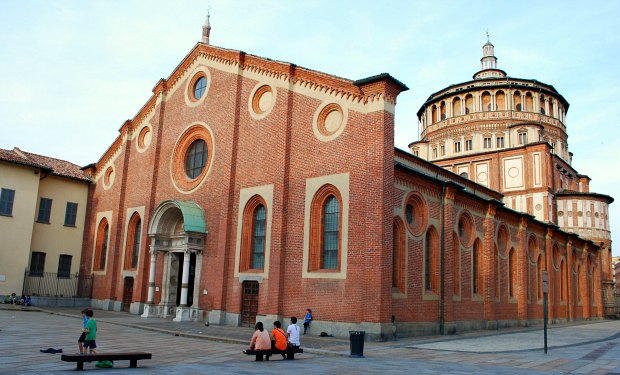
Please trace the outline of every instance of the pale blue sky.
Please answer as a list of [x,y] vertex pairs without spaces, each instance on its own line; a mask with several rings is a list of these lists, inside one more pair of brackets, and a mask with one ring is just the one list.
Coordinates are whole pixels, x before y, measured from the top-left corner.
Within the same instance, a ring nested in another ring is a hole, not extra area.
[[[570,104],[566,122],[574,168],[592,178],[590,190],[620,198],[620,134],[617,117],[620,101],[620,1],[382,1],[167,1],[0,1],[0,149],[19,147],[24,150],[67,160],[83,165],[97,161],[116,137],[123,122],[133,117],[151,95],[151,90],[159,78],[168,76],[199,39],[207,7],[211,8],[212,44],[295,64],[353,80],[387,72],[411,88],[399,96],[396,112],[396,146],[406,150],[409,143],[418,139],[417,111],[429,95],[449,85],[469,80],[480,67],[481,47],[486,41],[485,31],[488,27],[500,68],[513,77],[535,79],[554,86]],[[610,206],[615,255],[620,252],[620,201]]]

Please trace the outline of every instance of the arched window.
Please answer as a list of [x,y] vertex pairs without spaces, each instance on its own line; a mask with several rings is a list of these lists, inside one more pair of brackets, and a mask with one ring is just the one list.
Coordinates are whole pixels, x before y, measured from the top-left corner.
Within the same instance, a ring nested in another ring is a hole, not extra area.
[[312,202],[311,213],[310,255],[309,262],[309,271],[317,271],[321,270],[332,271],[340,271],[341,232],[342,212],[342,199],[338,190],[332,185],[327,184],[318,190]]
[[496,100],[496,110],[505,110],[505,96],[503,91],[498,91],[495,96]]
[[485,111],[490,111],[492,110],[491,97],[490,93],[486,92],[485,91],[482,95],[481,99],[482,101],[482,110]]
[[454,293],[456,296],[460,296],[461,286],[461,280],[460,257],[460,247],[458,235],[454,234],[453,237],[453,273]]
[[519,91],[515,91],[513,95],[513,99],[514,109],[517,111],[522,111],[521,94]]
[[425,241],[424,264],[425,264],[424,271],[425,271],[424,280],[425,290],[436,292],[438,291],[438,282],[437,278],[439,273],[437,268],[438,266],[438,236],[436,230],[432,226],[426,231]]
[[564,260],[563,261],[562,259],[560,268],[561,270],[561,295],[560,293],[561,302],[565,302],[566,301],[567,291],[567,269]]
[[432,123],[433,123],[437,122],[437,109],[435,105],[434,104],[431,110]]
[[256,208],[253,215],[252,244],[252,252],[251,269],[263,269],[264,265],[265,246],[266,228],[266,208],[260,203]]
[[240,272],[251,271],[255,272],[264,270],[265,260],[267,225],[267,216],[266,203],[260,195],[255,195],[247,201],[243,214],[241,246]]
[[474,106],[473,96],[470,94],[468,94],[465,98],[465,114],[468,114],[474,111],[473,104]]
[[101,221],[98,227],[97,234],[95,249],[94,261],[94,265],[93,269],[96,271],[101,271],[105,269],[106,259],[107,254],[109,231],[109,227],[108,222],[104,217]]
[[442,120],[446,119],[446,106],[445,102],[442,101],[440,104],[440,119]]
[[508,259],[508,292],[510,298],[515,298],[516,294],[515,292],[516,274],[516,257],[514,248],[511,248]]
[[581,268],[580,264],[577,268],[576,281],[576,287],[577,301],[580,302],[581,302],[582,297],[581,288]]
[[392,287],[397,289],[403,293],[405,290],[406,271],[405,260],[406,262],[405,253],[405,228],[401,218],[395,218],[393,226],[393,270]]
[[452,104],[452,116],[457,116],[462,114],[461,109],[461,99],[458,97],[457,97],[453,99]]
[[541,255],[539,255],[537,259],[537,290],[538,298],[540,301],[543,297],[542,277],[543,267],[543,259]]
[[137,267],[140,249],[141,233],[141,220],[139,215],[137,212],[132,215],[127,230],[127,240],[125,246],[125,269],[136,269]]
[[533,98],[532,94],[528,92],[526,95],[525,100],[526,102],[525,111],[529,112],[533,112]]
[[473,246],[472,255],[472,294],[481,294],[482,289],[481,286],[481,261],[482,257],[481,256],[482,248],[480,240],[476,239]]

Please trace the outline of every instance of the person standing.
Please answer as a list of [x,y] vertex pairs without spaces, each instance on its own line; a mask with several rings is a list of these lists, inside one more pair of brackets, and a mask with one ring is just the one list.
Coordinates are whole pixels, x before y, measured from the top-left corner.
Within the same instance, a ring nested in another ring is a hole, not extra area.
[[296,348],[300,347],[300,329],[297,325],[297,318],[294,316],[290,318],[291,324],[287,327],[288,341],[292,346]]
[[89,351],[89,354],[97,354],[96,349],[97,345],[96,344],[96,339],[97,325],[95,320],[93,317],[93,310],[88,309],[86,312],[86,316],[88,317],[88,321],[84,330],[85,334],[84,349],[85,351]]
[[88,322],[89,320],[88,316],[86,316],[86,312],[90,309],[86,308],[81,311],[81,312],[83,320],[83,326],[81,334],[78,340],[78,342],[79,350],[80,354],[84,354],[84,351],[83,344],[85,340],[86,334],[85,330]]
[[305,335],[310,324],[312,320],[312,312],[310,308],[306,309],[306,314],[304,320],[303,327],[304,325],[304,332],[303,334]]

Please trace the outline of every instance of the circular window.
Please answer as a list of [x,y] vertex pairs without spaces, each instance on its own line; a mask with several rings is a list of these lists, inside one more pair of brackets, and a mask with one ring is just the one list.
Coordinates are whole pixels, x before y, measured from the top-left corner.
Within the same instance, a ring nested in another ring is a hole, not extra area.
[[595,214],[595,218],[599,218],[599,214],[597,211]]
[[199,66],[194,71],[189,74],[190,79],[186,79],[185,90],[185,101],[187,106],[192,107],[197,107],[203,103],[208,95],[208,92],[212,82],[209,70],[203,66]]
[[564,212],[562,211],[558,211],[558,216],[560,217],[564,216]]
[[192,143],[187,152],[185,158],[185,170],[186,174],[189,179],[194,179],[200,176],[205,166],[206,162],[208,158],[208,149],[206,143],[203,139],[198,139]]
[[347,121],[347,112],[338,104],[334,103],[330,103],[317,110],[313,123],[313,129],[317,138],[322,141],[330,141],[338,137],[345,129]]
[[205,77],[204,76],[200,76],[195,82],[193,86],[193,96],[194,100],[197,100],[201,99],[204,94],[206,90],[207,85],[207,81]]
[[460,217],[458,223],[458,235],[460,239],[462,244],[466,247],[470,247],[472,244],[474,236],[473,233],[474,226],[473,225],[473,221],[470,215],[464,212]]
[[458,176],[468,179],[468,174],[467,172],[463,172]]
[[405,220],[410,232],[415,236],[418,236],[423,234],[426,228],[428,215],[424,199],[420,195],[413,193],[407,198],[405,206]]
[[189,127],[180,137],[175,147],[171,162],[171,169],[172,179],[176,187],[181,191],[188,192],[198,187],[208,173],[213,157],[214,152],[211,132],[205,126],[196,124]]
[[150,144],[152,138],[152,134],[151,130],[148,126],[144,126],[140,131],[138,136],[138,140],[137,144],[139,151],[144,151]]
[[274,102],[274,94],[273,90],[270,86],[266,85],[262,85],[256,89],[254,93],[251,97],[251,109],[253,113],[261,118],[269,112],[273,106]]
[[328,136],[332,135],[337,131],[338,131],[343,121],[343,115],[341,107],[338,105],[333,103],[326,106],[321,112],[318,119],[318,126],[319,130],[324,136]]
[[103,177],[103,185],[106,190],[110,188],[112,185],[114,181],[115,177],[115,172],[113,166],[109,166],[105,171]]
[[582,211],[578,211],[578,217],[582,217],[583,216],[583,212]]

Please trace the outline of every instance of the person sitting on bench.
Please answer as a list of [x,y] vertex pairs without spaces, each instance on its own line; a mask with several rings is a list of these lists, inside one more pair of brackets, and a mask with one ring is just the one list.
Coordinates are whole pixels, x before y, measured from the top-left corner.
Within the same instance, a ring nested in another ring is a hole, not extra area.
[[294,348],[296,348],[300,347],[300,329],[298,325],[297,327],[297,318],[294,316],[290,318],[291,324],[287,327],[288,344]]
[[273,326],[274,324],[274,328],[272,331],[272,335],[274,339],[272,342],[272,352],[280,351],[283,358],[286,358],[285,352],[288,346],[287,341],[288,335],[282,330],[280,321],[274,321]]
[[[264,328],[262,322],[257,322],[255,326],[255,330],[251,340],[249,349],[257,351],[263,351],[269,352],[271,349],[271,342],[269,334]],[[262,354],[259,359],[258,355],[256,361],[262,360]],[[267,352],[266,359],[269,360],[269,355]]]

